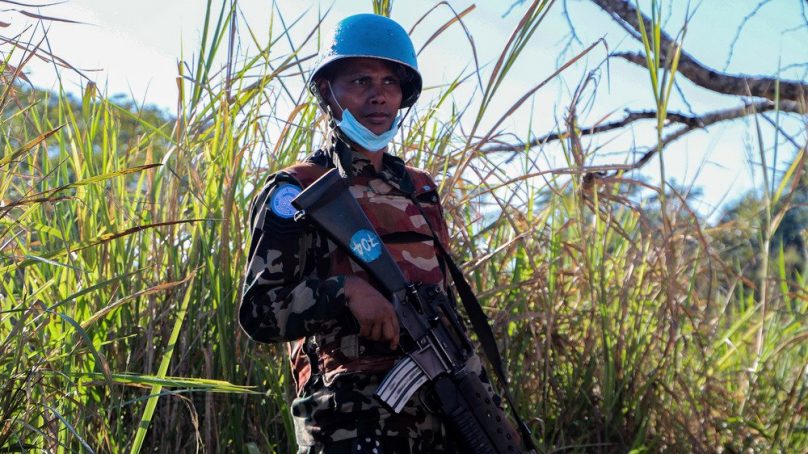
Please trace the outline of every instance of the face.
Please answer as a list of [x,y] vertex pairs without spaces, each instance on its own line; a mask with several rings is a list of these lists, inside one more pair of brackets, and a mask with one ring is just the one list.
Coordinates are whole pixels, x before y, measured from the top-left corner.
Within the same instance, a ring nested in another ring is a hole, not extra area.
[[375,134],[380,134],[390,129],[402,102],[401,82],[393,64],[382,60],[370,58],[352,58],[339,61],[330,82],[330,91],[327,80],[318,81],[318,88],[338,120],[342,119],[342,109],[348,109],[359,122]]

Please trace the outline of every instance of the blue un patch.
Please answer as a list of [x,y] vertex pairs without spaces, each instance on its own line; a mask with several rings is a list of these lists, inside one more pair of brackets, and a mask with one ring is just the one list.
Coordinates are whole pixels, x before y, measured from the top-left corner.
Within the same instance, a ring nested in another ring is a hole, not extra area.
[[357,257],[366,263],[369,263],[379,258],[382,251],[382,243],[378,236],[370,230],[362,229],[353,234],[351,238],[350,245],[351,249]]
[[271,195],[270,203],[270,207],[273,213],[280,218],[289,219],[293,217],[297,211],[291,204],[291,202],[301,191],[300,187],[290,184],[283,184],[276,188]]

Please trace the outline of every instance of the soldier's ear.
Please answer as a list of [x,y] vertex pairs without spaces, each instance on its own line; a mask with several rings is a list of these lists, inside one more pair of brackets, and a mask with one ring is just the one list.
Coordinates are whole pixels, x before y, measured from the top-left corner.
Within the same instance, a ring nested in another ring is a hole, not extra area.
[[315,80],[316,85],[322,99],[326,101],[330,101],[332,96],[329,87],[329,80],[323,77],[322,77]]
[[342,116],[342,109],[336,99],[330,84],[330,80],[325,77],[314,80],[320,95],[320,99],[319,100],[321,108],[331,115],[337,120],[341,120]]

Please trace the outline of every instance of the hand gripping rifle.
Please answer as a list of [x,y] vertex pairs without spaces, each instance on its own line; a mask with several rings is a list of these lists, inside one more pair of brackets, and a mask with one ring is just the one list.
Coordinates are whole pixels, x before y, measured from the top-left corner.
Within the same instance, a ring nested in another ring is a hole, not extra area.
[[[492,454],[523,453],[516,433],[500,409],[491,399],[478,375],[466,367],[466,362],[474,354],[474,348],[467,336],[455,310],[442,290],[436,286],[421,286],[407,282],[400,269],[388,252],[361,208],[348,190],[348,182],[333,168],[293,199],[291,204],[300,211],[296,218],[305,217],[327,234],[378,282],[388,294],[395,308],[402,329],[400,345],[405,354],[387,375],[376,391],[376,395],[395,412],[399,412],[414,393],[426,382],[431,383],[440,412],[466,452]],[[535,451],[529,432],[510,403],[529,453]],[[505,387],[499,356],[496,352],[497,372]],[[494,340],[486,321],[487,336]],[[490,361],[492,355],[487,347],[486,353]],[[506,397],[511,400],[505,388]]]

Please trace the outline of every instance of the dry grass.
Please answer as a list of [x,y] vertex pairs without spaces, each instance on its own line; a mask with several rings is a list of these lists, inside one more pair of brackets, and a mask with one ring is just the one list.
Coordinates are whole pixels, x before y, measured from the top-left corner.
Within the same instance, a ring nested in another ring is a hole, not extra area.
[[[0,449],[117,452],[125,450],[290,452],[293,442],[288,402],[289,376],[280,348],[248,343],[235,322],[243,266],[247,204],[268,173],[293,162],[317,145],[322,122],[313,103],[306,101],[290,112],[276,110],[287,89],[283,77],[297,73],[303,55],[269,56],[279,32],[257,46],[264,51],[253,58],[230,58],[231,71],[219,72],[212,62],[234,24],[232,3],[209,3],[205,37],[192,73],[185,73],[177,116],[116,105],[89,86],[82,100],[28,91],[9,81],[3,86],[0,167],[0,268],[2,275],[0,326],[0,368],[2,375]],[[529,7],[473,109],[442,119],[438,107],[452,105],[455,87],[470,80],[460,77],[414,115],[400,151],[412,162],[438,175],[452,230],[454,254],[463,262],[498,333],[521,409],[544,451],[603,452],[804,451],[808,446],[806,407],[808,356],[805,277],[787,275],[765,241],[760,257],[775,257],[758,281],[746,280],[720,255],[719,232],[692,214],[676,193],[653,188],[663,203],[643,204],[630,194],[641,186],[623,174],[603,179],[588,171],[594,151],[581,148],[572,120],[562,150],[569,166],[557,172],[538,171],[536,151],[509,155],[477,152],[498,134],[474,132],[489,113],[486,106],[552,2],[535,1]],[[771,202],[784,200],[803,169],[802,154]],[[769,203],[767,227],[778,221],[777,203]],[[465,114],[475,118],[471,132],[460,129]],[[656,87],[662,113],[668,84]],[[274,118],[291,126],[279,129]]]

